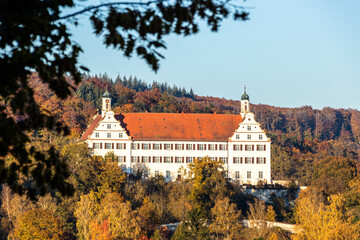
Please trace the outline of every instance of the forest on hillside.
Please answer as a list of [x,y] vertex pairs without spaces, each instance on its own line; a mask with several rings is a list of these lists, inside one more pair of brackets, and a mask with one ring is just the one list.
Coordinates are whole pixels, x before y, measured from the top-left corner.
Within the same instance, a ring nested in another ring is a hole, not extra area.
[[[148,84],[134,77],[118,77],[114,82],[106,76],[84,76],[84,80],[74,91],[71,97],[61,101],[46,87],[35,72],[30,78],[36,100],[44,111],[50,112],[69,127],[71,133],[66,136],[44,130],[27,133],[32,145],[44,151],[52,147],[67,166],[67,182],[73,186],[73,195],[65,196],[54,190],[47,189],[47,194],[35,193],[29,196],[16,193],[6,184],[0,185],[0,239],[137,239],[141,240],[196,239],[241,239],[245,240],[276,239],[360,239],[360,178],[358,174],[359,138],[360,115],[358,110],[325,108],[319,111],[308,106],[297,108],[281,108],[264,105],[251,105],[252,110],[272,141],[272,175],[274,179],[299,180],[300,184],[309,186],[297,196],[299,187],[293,180],[286,189],[286,194],[282,196],[271,195],[269,203],[244,193],[243,186],[226,178],[221,162],[213,161],[208,158],[196,159],[188,167],[193,174],[192,178],[168,182],[161,176],[154,178],[143,178],[141,170],[130,179],[121,170],[112,151],[104,157],[92,156],[86,144],[77,141],[100,107],[101,97],[106,88],[110,91],[114,110],[118,112],[183,112],[239,114],[239,101],[197,96],[194,91],[158,83]],[[302,231],[295,234],[267,225],[265,221],[277,221],[296,224]],[[21,177],[22,185],[34,184],[34,179]],[[180,222],[174,233],[165,224]],[[255,189],[275,187],[259,182]],[[6,164],[10,165],[17,160],[9,154]],[[238,223],[248,219],[252,229]]]
[[[299,180],[302,185],[307,185],[311,183],[311,177],[312,166],[321,160],[329,156],[350,158],[358,164],[360,149],[360,111],[352,109],[335,109],[327,107],[320,110],[314,109],[310,106],[305,106],[298,108],[283,108],[260,104],[252,104],[251,109],[255,114],[256,119],[266,131],[272,142],[272,179]],[[113,109],[116,113],[125,112],[137,112],[202,113],[239,114],[240,102],[221,98],[197,96],[192,90],[188,91],[183,88],[156,82],[149,84],[134,77],[117,77],[114,81],[105,75],[95,76],[85,76],[83,81],[71,97],[62,102],[40,82],[37,75],[33,74],[31,78],[36,91],[36,99],[43,108],[51,112],[68,125],[74,137],[79,137],[92,120],[92,116],[96,114],[97,109],[101,109],[101,97],[107,86],[111,96]]]

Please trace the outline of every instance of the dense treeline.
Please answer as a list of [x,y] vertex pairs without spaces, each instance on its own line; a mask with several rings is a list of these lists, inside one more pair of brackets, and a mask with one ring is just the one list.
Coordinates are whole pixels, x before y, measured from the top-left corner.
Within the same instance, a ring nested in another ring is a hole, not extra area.
[[[29,133],[33,145],[45,150],[54,145],[63,160],[67,162],[70,173],[68,181],[74,186],[75,192],[72,197],[63,197],[57,192],[50,191],[48,195],[31,200],[12,192],[7,185],[1,186],[1,224],[0,229],[1,239],[31,239],[40,236],[50,239],[150,239],[235,239],[359,239],[360,199],[358,168],[360,129],[360,112],[356,110],[327,108],[317,110],[307,106],[299,108],[281,108],[264,105],[251,105],[252,110],[272,141],[272,175],[274,179],[293,179],[309,186],[308,190],[302,192],[295,203],[297,185],[292,184],[286,196],[278,197],[273,194],[266,204],[249,195],[244,195],[241,186],[226,179],[220,165],[205,158],[197,161],[190,167],[194,178],[166,184],[162,177],[146,179],[141,178],[143,166],[139,166],[139,172],[130,178],[121,172],[111,152],[105,157],[91,157],[86,145],[77,142],[78,138],[92,120],[92,117],[101,106],[101,97],[107,86],[112,98],[113,107],[116,112],[185,112],[239,114],[239,101],[197,96],[185,90],[156,83],[149,85],[135,78],[118,77],[113,83],[107,76],[87,76],[71,97],[61,101],[33,74],[30,80],[35,89],[35,98],[45,111],[50,111],[71,128],[71,134],[66,137],[60,137],[52,132],[40,131]],[[304,230],[301,234],[294,235],[266,225],[264,220],[272,220],[296,223]],[[179,221],[183,222],[174,233],[159,225]],[[258,227],[246,229],[238,222],[246,218]],[[31,185],[34,179],[22,178],[23,184]],[[9,157],[7,164],[15,160]],[[264,183],[259,182],[258,187],[263,187]]]

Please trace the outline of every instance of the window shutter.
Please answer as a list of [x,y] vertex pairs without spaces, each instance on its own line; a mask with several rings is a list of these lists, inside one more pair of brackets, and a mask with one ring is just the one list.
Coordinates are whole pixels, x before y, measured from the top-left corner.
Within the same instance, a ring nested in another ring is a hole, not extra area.
[[258,144],[256,150],[259,151],[259,146]]
[[264,145],[264,151],[266,151],[266,145]]
[[254,164],[254,157],[252,157],[252,164]]
[[257,165],[259,162],[259,158],[257,156],[256,161]]
[[217,150],[218,146],[218,144],[215,145],[215,150]]
[[124,156],[124,162],[126,162],[126,156]]
[[242,165],[243,161],[243,157],[240,157],[240,162]]
[[233,162],[235,165],[235,157],[233,157]]
[[183,156],[182,158],[182,163],[184,163],[184,159],[185,160]]
[[208,149],[205,147],[208,145],[204,144],[204,150]]
[[186,144],[186,150],[189,150],[189,146],[190,145]]
[[142,155],[141,160],[142,164],[144,161],[144,157]]
[[123,148],[126,149],[126,143],[123,143]]
[[160,151],[162,148],[162,144],[160,142],[159,146],[160,144]]
[[141,144],[141,149],[144,149],[144,144]]
[[226,150],[228,150],[228,144],[226,144]]
[[228,162],[228,158],[226,156],[225,160],[227,164]]
[[197,144],[197,150],[199,150],[199,144]]
[[218,157],[215,157],[215,161],[219,160],[218,159]]
[[93,149],[95,149],[95,143],[93,141]]
[[137,161],[139,164],[140,160],[140,156],[137,157]]
[[186,149],[184,148],[184,144],[182,144],[182,150]]
[[252,151],[254,151],[254,145],[252,145]]
[[171,157],[171,163],[173,163],[173,157]]
[[173,144],[171,144],[171,150],[173,150]]
[[140,149],[140,144],[137,144],[137,149]]
[[266,164],[266,157],[264,157],[264,164]]
[[112,149],[114,149],[114,143],[112,143]]
[[233,145],[233,150],[235,150],[235,145]]
[[151,150],[151,144],[147,144],[149,145],[149,150]]
[[100,149],[102,149],[102,143],[100,143]]
[[193,144],[193,150],[195,150],[195,144]]
[[160,163],[162,163],[162,157],[160,157]]
[[208,144],[208,150],[210,150],[210,144]]
[[240,148],[241,152],[243,149],[243,145],[241,143]]

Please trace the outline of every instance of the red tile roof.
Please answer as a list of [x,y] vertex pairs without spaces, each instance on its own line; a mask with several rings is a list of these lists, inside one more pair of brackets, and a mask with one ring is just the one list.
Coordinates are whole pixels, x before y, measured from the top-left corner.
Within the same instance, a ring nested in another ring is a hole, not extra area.
[[95,118],[88,128],[82,136],[81,135],[80,141],[86,140],[91,133],[92,133],[94,129],[98,124],[101,119],[102,119],[101,115],[95,115]]
[[[204,141],[208,140],[213,141],[227,141],[232,135],[242,120],[240,115],[208,114],[176,113],[125,113],[121,114],[116,114],[115,117],[127,131],[130,136],[135,140],[200,140]],[[80,140],[85,140],[89,134],[90,135],[94,128],[98,123],[98,119],[97,117],[84,134]]]

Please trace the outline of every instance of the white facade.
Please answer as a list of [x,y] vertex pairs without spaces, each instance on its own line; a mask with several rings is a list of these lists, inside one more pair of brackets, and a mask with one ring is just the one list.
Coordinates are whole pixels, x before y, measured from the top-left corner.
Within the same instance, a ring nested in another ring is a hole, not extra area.
[[203,141],[205,140],[161,140],[157,139],[141,140],[137,140],[127,134],[127,130],[122,127],[121,122],[116,119],[114,113],[111,108],[109,96],[104,94],[103,104],[101,119],[99,115],[93,118],[99,117],[99,121],[90,131],[84,140],[88,143],[93,155],[105,156],[107,152],[113,151],[124,171],[131,173],[138,167],[145,168],[147,173],[151,176],[162,175],[169,181],[185,174],[184,169],[187,170],[187,166],[193,159],[207,156],[214,160],[220,160],[224,163],[224,167],[228,172],[228,177],[241,182],[255,184],[260,180],[271,182],[271,157],[270,153],[271,147],[271,142],[254,118],[254,114],[250,112],[248,96],[241,101],[242,106],[241,111],[242,120],[227,141],[219,140]]

